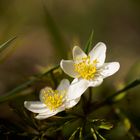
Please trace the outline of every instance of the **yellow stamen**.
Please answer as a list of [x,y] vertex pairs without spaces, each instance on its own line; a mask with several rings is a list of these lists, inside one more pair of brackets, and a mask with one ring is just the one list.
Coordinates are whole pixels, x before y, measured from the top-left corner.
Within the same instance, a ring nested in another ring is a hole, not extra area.
[[88,56],[83,58],[82,58],[81,62],[77,63],[73,66],[75,66],[75,71],[78,72],[79,76],[80,77],[85,78],[83,79],[89,80],[93,78],[94,78],[95,74],[97,70],[96,65],[98,62],[96,58],[95,60],[91,62],[90,60],[90,56]]
[[47,107],[51,110],[55,110],[63,104],[63,99],[65,91],[61,91],[61,94],[60,91],[56,90],[51,89],[53,88],[46,87],[48,88],[44,88],[41,92],[42,99],[44,103],[44,105],[45,103]]

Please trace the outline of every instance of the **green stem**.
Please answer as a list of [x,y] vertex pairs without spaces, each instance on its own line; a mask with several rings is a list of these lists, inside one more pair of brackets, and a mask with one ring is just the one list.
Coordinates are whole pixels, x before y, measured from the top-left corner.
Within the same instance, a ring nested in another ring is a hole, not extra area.
[[93,88],[89,87],[89,96],[88,103],[90,104],[92,100],[92,89]]
[[140,85],[140,79],[136,79],[136,80],[132,82],[122,89],[118,91],[112,95],[108,97],[104,100],[98,104],[92,109],[95,110],[106,105],[108,105],[116,103],[116,101],[115,103],[113,99],[117,96],[123,92],[124,92],[137,86]]
[[0,97],[0,103],[2,103],[6,101],[10,100],[17,97],[18,96],[20,96],[19,93],[20,92],[23,90],[24,90],[29,87],[36,83],[37,82],[42,78],[47,75],[51,72],[54,71],[54,70],[59,68],[59,66],[57,66],[45,72],[44,73],[37,76],[31,79],[26,82],[25,82],[17,87],[10,91],[4,95]]
[[56,89],[57,87],[57,80],[54,75],[52,70],[50,73],[50,74],[55,87]]
[[13,41],[18,37],[16,36],[12,38],[7,41],[1,45],[0,46],[0,53],[2,53],[5,49],[9,47],[9,46],[12,42]]
[[89,53],[89,52],[91,49],[93,42],[93,29],[88,40],[85,47],[84,51],[86,54]]

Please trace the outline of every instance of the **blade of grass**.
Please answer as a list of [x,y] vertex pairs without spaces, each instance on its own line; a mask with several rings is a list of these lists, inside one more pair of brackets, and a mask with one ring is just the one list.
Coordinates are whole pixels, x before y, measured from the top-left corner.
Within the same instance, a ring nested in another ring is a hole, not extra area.
[[9,47],[9,45],[18,37],[16,36],[12,38],[0,45],[0,53],[2,53],[5,49]]
[[76,134],[80,128],[78,127],[72,134],[69,138],[68,140],[74,140]]
[[55,67],[51,69],[46,72],[44,72],[44,73],[37,76],[29,80],[18,86],[4,95],[2,96],[0,96],[0,103],[2,103],[9,100],[13,99],[13,98],[17,97],[17,96],[19,93],[20,92],[23,90],[24,90],[29,87],[31,86],[40,80],[40,79],[48,74],[54,70],[60,67],[58,66]]
[[50,14],[48,10],[46,5],[44,3],[43,5],[45,16],[44,18],[46,27],[47,27],[47,32],[48,30],[52,39],[52,41],[56,50],[58,51],[61,56],[61,57],[66,58],[67,56],[66,50],[66,46],[68,46],[64,40],[60,32],[60,31],[57,26],[54,20]]
[[95,131],[92,127],[90,130],[91,130],[92,135],[94,139],[94,140],[98,140],[96,134],[95,135]]
[[[115,93],[108,97],[104,100],[95,106],[96,107],[92,109],[95,110],[99,108],[109,104],[110,106],[110,104],[114,104],[115,102],[114,103],[114,98],[119,95],[123,92],[127,91],[139,85],[140,85],[140,79],[137,79],[127,85],[123,88]],[[127,94],[130,92],[125,93]]]
[[88,51],[90,51],[93,44],[93,32],[94,34],[93,29],[91,33],[91,34],[87,42],[84,50],[86,54],[90,52]]
[[130,83],[122,89],[116,92],[116,93],[109,97],[108,97],[107,101],[108,100],[112,101],[113,98],[117,96],[123,92],[124,92],[133,88],[139,85],[140,85],[140,79],[138,79],[134,80],[134,81]]
[[95,132],[97,136],[98,134],[98,137],[102,140],[106,140],[96,129]]
[[83,134],[82,133],[83,129],[84,128],[80,127],[79,138],[79,140],[83,140]]

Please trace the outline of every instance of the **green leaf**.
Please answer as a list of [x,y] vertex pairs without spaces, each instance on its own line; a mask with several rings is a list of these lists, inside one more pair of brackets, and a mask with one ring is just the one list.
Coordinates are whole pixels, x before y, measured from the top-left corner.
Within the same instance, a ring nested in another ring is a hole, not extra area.
[[128,93],[125,92],[123,92],[119,94],[111,100],[114,102],[116,102],[123,99],[126,95]]
[[94,139],[94,140],[98,140],[94,129],[93,128],[89,129],[91,130],[92,135]]
[[20,96],[21,95],[23,94],[20,94],[20,92],[26,89],[27,88],[28,88],[37,82],[42,78],[48,74],[52,71],[59,68],[59,66],[57,66],[49,70],[44,73],[37,76],[29,80],[18,86],[12,90],[7,93],[6,93],[2,96],[0,96],[0,103],[3,103],[4,102]]
[[89,53],[89,51],[90,51],[93,44],[93,32],[94,34],[93,29],[91,33],[91,34],[86,44],[85,49],[84,48],[85,53]]
[[78,127],[72,134],[68,140],[74,140],[76,134],[80,128]]
[[127,116],[124,111],[118,108],[115,108],[115,112],[118,116],[124,127],[127,132],[131,129],[131,122]]
[[44,3],[44,9],[45,17],[44,17],[46,28],[47,26],[47,33],[49,30],[50,35],[52,39],[52,43],[55,45],[53,45],[57,51],[62,56],[60,57],[66,58],[67,56],[66,49],[67,51],[67,46],[68,46],[64,40],[64,39],[61,34],[54,20],[50,14],[48,10],[46,5]]
[[83,131],[82,127],[80,127],[79,136],[79,140],[83,140],[83,138],[82,131]]
[[125,93],[124,92],[133,88],[139,85],[140,85],[140,79],[136,79],[136,80],[130,83],[122,89],[118,91],[114,94],[106,99],[108,100],[106,101],[113,101],[113,100],[117,95],[118,97],[121,93]]
[[136,140],[136,139],[133,133],[132,132],[128,132],[127,135],[130,139],[131,140]]
[[[114,104],[115,103],[114,100],[115,97],[120,95],[122,93],[135,87],[139,85],[140,85],[140,79],[136,79],[136,80],[130,83],[126,86],[120,90],[108,97],[104,100],[97,104],[93,109],[94,111],[99,108],[109,104]],[[129,93],[128,91],[127,93]]]
[[68,125],[74,120],[76,119],[72,117],[67,116],[69,117],[63,117],[57,120],[58,119],[52,119],[57,117],[56,116],[52,116],[54,117],[48,118],[49,119],[47,123],[43,125],[45,125],[45,127],[43,128],[46,132],[47,133],[53,133],[63,129],[64,127]]
[[9,45],[18,37],[14,37],[10,39],[4,43],[0,45],[0,53],[2,53],[5,49],[9,47]]
[[109,122],[101,122],[101,124],[97,127],[101,129],[109,130],[113,128],[113,125]]
[[94,120],[89,120],[89,122],[91,122],[95,125],[93,126],[97,126],[95,127],[101,129],[109,130],[114,127],[113,126],[110,122],[108,122],[103,119],[92,119]]
[[101,140],[106,140],[96,129],[95,132]]
[[127,131],[129,131],[131,127],[131,123],[129,119],[127,118],[125,118],[123,122],[125,127]]

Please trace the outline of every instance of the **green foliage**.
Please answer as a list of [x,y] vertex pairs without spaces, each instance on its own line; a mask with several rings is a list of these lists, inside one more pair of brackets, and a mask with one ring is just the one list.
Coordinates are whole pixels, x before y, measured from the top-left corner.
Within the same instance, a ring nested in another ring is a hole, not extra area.
[[93,136],[94,140],[97,140],[97,135],[96,137],[95,131],[92,127],[91,130],[91,132]]
[[7,101],[20,96],[23,95],[21,96],[25,95],[24,96],[27,94],[19,94],[20,92],[28,88],[37,82],[38,82],[44,77],[49,74],[54,70],[59,68],[59,66],[57,66],[47,71],[42,74],[40,74],[36,76],[33,77],[27,81],[20,85],[15,88],[4,95],[0,97],[0,103]]
[[64,58],[68,57],[67,56],[66,49],[67,51],[67,46],[68,46],[64,40],[57,26],[57,25],[52,17],[49,12],[46,5],[44,3],[44,8],[45,18],[44,18],[47,31],[49,31],[50,35],[52,39],[53,46],[55,47],[56,52],[59,52],[59,55]]
[[125,94],[125,92],[139,85],[140,85],[140,79],[137,79],[133,81],[120,90],[115,93],[111,96],[106,99],[106,101],[110,102],[111,101],[117,96],[123,94],[121,93]]
[[0,54],[6,49],[11,46],[9,45],[18,37],[14,37],[12,38],[0,45]]
[[93,43],[93,37],[94,31],[92,31],[90,36],[85,46],[85,49],[84,50],[86,54],[89,53],[89,52],[93,46],[92,47]]
[[94,123],[94,125],[95,125],[100,129],[102,129],[109,130],[113,128],[113,125],[109,122],[104,121],[106,120],[95,119],[90,121]]
[[[37,115],[30,112],[24,108],[23,103],[25,99],[34,99],[35,96],[41,88],[35,90],[37,85],[44,82],[53,86],[56,87],[58,86],[58,82],[64,75],[62,72],[58,73],[55,71],[60,69],[59,65],[46,71],[46,72],[31,76],[28,80],[14,88],[10,91],[1,96],[0,97],[0,103],[7,102],[10,108],[17,116],[20,121],[8,121],[1,119],[0,122],[0,136],[4,139],[6,136],[9,139],[20,139],[47,140],[45,139],[52,140],[62,139],[75,140],[87,140],[91,139],[98,140],[105,140],[113,138],[123,137],[127,137],[130,139],[140,138],[139,132],[131,120],[131,117],[121,109],[121,103],[128,96],[132,89],[140,85],[140,79],[135,80],[128,84],[127,84],[121,89],[111,94],[105,96],[103,92],[114,91],[113,87],[109,85],[105,85],[108,87],[103,87],[103,90],[98,93],[105,98],[104,99],[100,98],[96,102],[93,97],[94,95],[92,88],[86,91],[86,95],[82,95],[80,102],[73,108],[65,111],[61,112],[55,116],[49,118],[45,120],[37,120],[33,117]],[[47,11],[46,11],[49,28],[54,36],[54,40],[58,38],[57,42],[61,40],[56,28],[51,17]],[[88,53],[92,46],[93,42],[92,43],[93,37],[93,32],[92,32],[85,48],[85,52]],[[7,48],[7,47],[15,38],[9,40],[1,46],[0,52]],[[64,52],[63,46],[60,42],[62,49],[61,47],[60,52]],[[101,109],[104,109],[105,111],[100,111],[100,115],[97,111]],[[109,108],[107,114],[105,108],[105,107]],[[117,134],[119,131],[119,137]],[[98,116],[95,115],[98,114]]]
[[81,128],[77,128],[72,134],[68,140],[74,140],[76,134],[79,130]]

